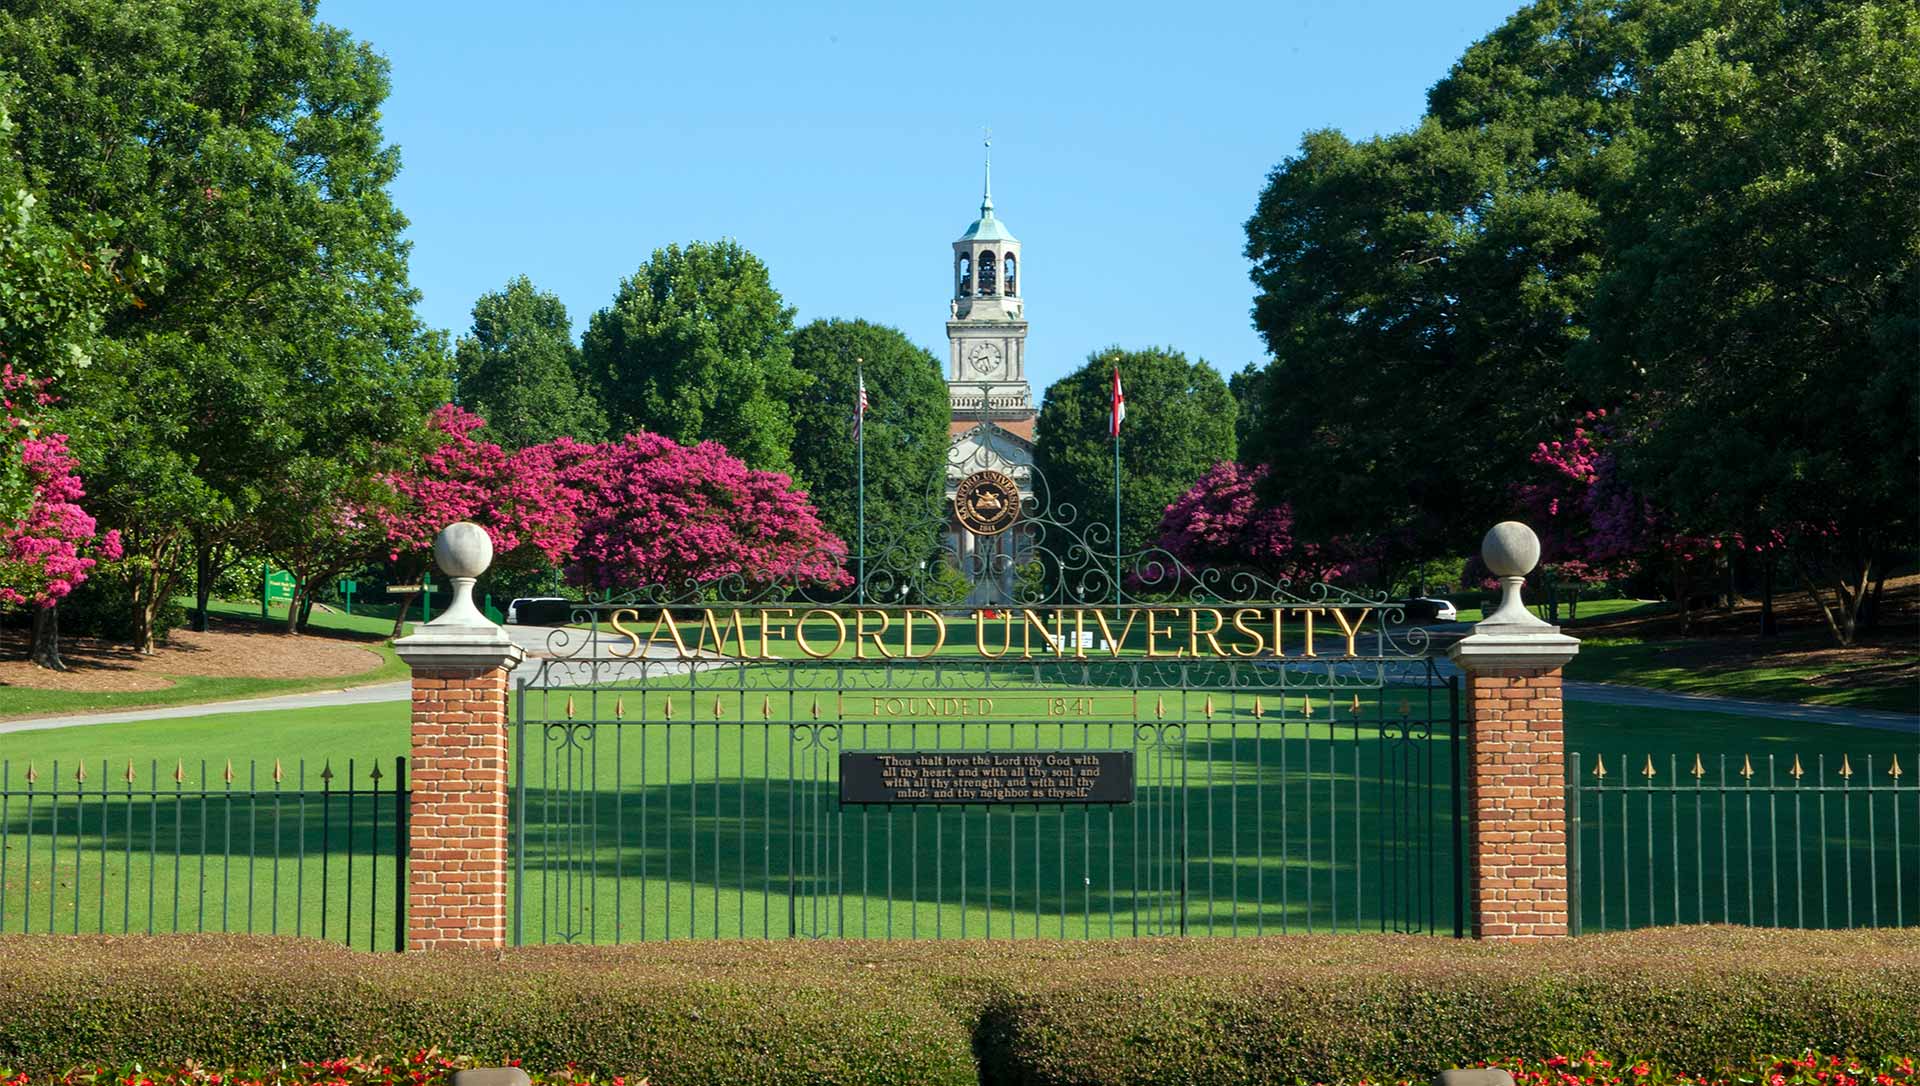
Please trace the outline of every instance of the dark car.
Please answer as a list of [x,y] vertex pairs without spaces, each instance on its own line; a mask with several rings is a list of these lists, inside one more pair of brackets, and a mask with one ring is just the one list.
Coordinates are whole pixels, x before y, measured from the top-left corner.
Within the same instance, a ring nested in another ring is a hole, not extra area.
[[1447,600],[1429,597],[1420,597],[1406,601],[1404,605],[1405,621],[1411,624],[1458,621],[1458,612],[1454,604]]
[[506,612],[507,624],[535,626],[563,626],[571,621],[575,601],[558,597],[533,597],[529,598],[517,598],[511,601]]

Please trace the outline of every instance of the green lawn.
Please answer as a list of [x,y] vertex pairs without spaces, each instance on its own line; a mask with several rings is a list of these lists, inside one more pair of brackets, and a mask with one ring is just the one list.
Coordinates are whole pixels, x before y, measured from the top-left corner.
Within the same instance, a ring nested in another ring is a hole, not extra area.
[[293,679],[246,677],[169,676],[175,685],[159,690],[120,692],[53,690],[12,686],[0,691],[0,720],[47,715],[182,705],[289,694],[406,679],[410,672],[386,643],[369,643],[364,646],[382,657],[379,666],[357,675]]
[[[1217,697],[1215,717],[1189,720],[1183,735],[1106,723],[1042,722],[1016,708],[988,719],[849,723],[816,733],[809,698],[776,699],[755,689],[722,695],[724,721],[689,722],[687,691],[629,690],[615,696],[627,721],[644,714],[653,724],[568,724],[564,694],[533,704],[524,734],[527,778],[525,938],[809,935],[1080,936],[1180,930],[1196,933],[1377,927],[1386,920],[1452,927],[1446,744],[1403,738],[1379,718],[1397,719],[1405,692],[1367,697],[1359,723],[1303,720],[1299,697],[1255,720],[1246,699]],[[1,735],[4,931],[32,926],[161,928],[317,931],[324,905],[331,938],[352,918],[357,945],[390,946],[393,878],[391,800],[361,794],[351,799],[355,859],[346,861],[348,759],[363,790],[369,764],[389,774],[406,747],[406,703],[203,717]],[[1624,825],[1617,792],[1583,800],[1586,924],[1598,926],[1601,888],[1609,887],[1608,926],[1671,919],[1673,890],[1682,888],[1679,919],[1770,919],[1777,900],[1792,922],[1821,922],[1808,874],[1821,850],[1791,834],[1814,835],[1826,815],[1832,924],[1850,886],[1861,923],[1870,905],[1920,914],[1920,803],[1822,794],[1741,793],[1744,759],[1782,785],[1797,754],[1811,773],[1824,755],[1830,786],[1844,752],[1861,789],[1869,762],[1883,779],[1891,757],[1920,764],[1912,735],[1710,713],[1663,713],[1569,702],[1568,738],[1590,784],[1596,756],[1630,779]],[[834,788],[837,749],[1133,749],[1138,759],[1135,804],[1031,809],[838,808]],[[84,811],[73,802],[75,760],[89,762]],[[1726,815],[1732,856],[1720,860],[1716,824]],[[40,775],[29,817],[24,777],[29,761]],[[322,803],[317,774],[332,767],[334,795]],[[1701,796],[1689,769],[1696,753],[1707,767]],[[58,816],[50,808],[56,758],[63,797]],[[1642,772],[1649,755],[1656,766],[1649,809]],[[170,798],[176,764],[184,770],[183,799]],[[225,795],[227,758],[234,760],[236,799]],[[1773,883],[1772,856],[1786,862],[1786,882]],[[1707,827],[1702,847],[1690,840],[1695,816]],[[1717,792],[1723,754],[1733,792]],[[667,696],[677,703],[672,724],[661,720]],[[274,796],[273,759],[286,776]],[[594,708],[577,695],[576,721]],[[1762,857],[1751,879],[1743,860]]]
[[[1866,663],[1850,666],[1756,666],[1741,664],[1722,666],[1678,666],[1663,659],[1667,654],[1702,642],[1688,641],[1645,641],[1625,639],[1589,639],[1582,642],[1580,653],[1565,671],[1569,679],[1615,683],[1707,695],[1920,713],[1920,689],[1909,678],[1896,674],[1886,679],[1841,689],[1824,689],[1811,680],[1859,669],[1885,669],[1885,664]],[[1917,654],[1902,658],[1908,666],[1920,658]]]
[[[365,647],[381,656],[380,664],[359,675],[310,678],[220,677],[185,675],[168,676],[174,685],[158,690],[115,692],[43,689],[17,686],[0,689],[0,720],[34,716],[174,706],[298,693],[405,679],[409,673],[388,644],[368,642]],[[375,605],[386,615],[357,613],[351,616],[315,610],[309,624],[314,631],[385,635],[391,633],[394,604]],[[258,603],[215,601],[209,607],[210,613],[232,621],[259,621]],[[274,604],[264,630],[283,630],[286,605]]]
[[[1660,613],[1671,609],[1671,604],[1659,601],[1647,601],[1626,599],[1579,600],[1577,620],[1572,617],[1572,608],[1564,602],[1559,610],[1562,624],[1583,622],[1598,618]],[[1459,611],[1459,622],[1478,622],[1486,616],[1482,608],[1464,608]],[[1535,601],[1528,609],[1543,619],[1549,618],[1546,604]]]

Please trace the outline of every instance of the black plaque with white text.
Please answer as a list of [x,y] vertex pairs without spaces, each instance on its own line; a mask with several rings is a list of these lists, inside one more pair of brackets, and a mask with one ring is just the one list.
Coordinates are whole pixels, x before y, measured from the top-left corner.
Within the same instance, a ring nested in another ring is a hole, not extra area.
[[1057,750],[1053,751],[843,751],[840,755],[840,796],[842,804],[1125,804],[1134,801],[1134,752],[1126,750]]

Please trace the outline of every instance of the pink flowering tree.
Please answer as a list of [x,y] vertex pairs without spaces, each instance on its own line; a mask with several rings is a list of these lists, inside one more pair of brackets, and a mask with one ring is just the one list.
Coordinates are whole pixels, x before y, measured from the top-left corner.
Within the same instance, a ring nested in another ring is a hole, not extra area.
[[753,470],[714,442],[687,447],[654,433],[635,434],[611,443],[587,444],[565,437],[510,453],[478,436],[485,420],[451,404],[435,412],[432,423],[441,440],[414,469],[387,477],[398,501],[381,513],[391,554],[423,551],[443,525],[464,518],[488,530],[502,569],[562,568],[571,583],[599,591],[660,585],[673,594],[717,582],[753,590],[774,584],[835,589],[847,585],[845,544],[824,527],[806,495],[784,474]]
[[1633,438],[1619,412],[1600,409],[1586,412],[1563,439],[1540,443],[1530,457],[1540,476],[1519,487],[1517,495],[1542,539],[1543,566],[1564,581],[1595,582],[1648,569],[1666,578],[1680,607],[1683,630],[1689,623],[1691,586],[1711,576],[1714,567],[1733,550],[1768,551],[1781,543],[1776,533],[1753,541],[1736,532],[1703,533],[1682,531],[1630,485],[1620,467],[1618,451]]
[[580,536],[567,569],[570,581],[605,591],[650,584],[682,589],[715,584],[751,591],[774,585],[841,589],[852,582],[844,570],[847,546],[824,527],[806,494],[795,490],[787,474],[750,469],[715,442],[685,447],[657,434],[640,433],[600,447],[590,463],[572,473],[583,499]]
[[1340,548],[1299,541],[1293,533],[1293,513],[1288,503],[1275,504],[1260,497],[1261,485],[1270,473],[1266,465],[1250,467],[1225,460],[1211,468],[1163,513],[1154,545],[1165,550],[1191,570],[1249,569],[1271,579],[1305,583],[1335,580],[1350,570]]
[[0,525],[0,604],[32,608],[34,615],[32,658],[36,664],[64,671],[58,648],[57,603],[84,581],[100,559],[116,560],[122,556],[118,531],[97,532],[96,520],[79,505],[85,493],[64,433],[23,438],[17,445],[31,495],[23,517]]

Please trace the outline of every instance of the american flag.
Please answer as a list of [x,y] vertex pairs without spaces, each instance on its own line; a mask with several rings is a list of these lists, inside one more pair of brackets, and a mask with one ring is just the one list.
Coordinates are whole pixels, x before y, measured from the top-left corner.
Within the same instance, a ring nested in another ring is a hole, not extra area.
[[857,371],[857,389],[856,416],[854,426],[854,437],[858,440],[862,434],[864,416],[867,412],[869,407],[869,401],[862,371]]
[[1111,436],[1117,440],[1121,426],[1126,414],[1125,399],[1118,367],[1116,365],[1113,372],[1112,393]]

